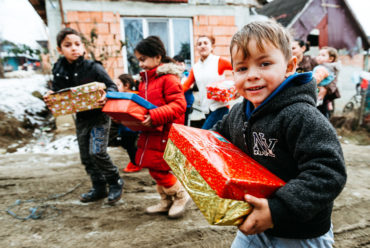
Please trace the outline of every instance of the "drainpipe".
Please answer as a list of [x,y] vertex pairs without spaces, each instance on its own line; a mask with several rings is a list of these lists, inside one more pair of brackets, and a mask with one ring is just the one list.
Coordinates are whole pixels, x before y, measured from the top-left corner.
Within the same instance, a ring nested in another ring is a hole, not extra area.
[[61,17],[62,25],[63,29],[65,27],[65,23],[64,14],[62,0],[58,0],[59,4],[60,13]]

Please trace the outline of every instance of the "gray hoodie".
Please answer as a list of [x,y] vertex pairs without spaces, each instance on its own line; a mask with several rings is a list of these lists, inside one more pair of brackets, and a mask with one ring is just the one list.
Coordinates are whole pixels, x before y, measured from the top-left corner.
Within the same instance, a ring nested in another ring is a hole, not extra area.
[[286,80],[254,111],[251,103],[246,100],[234,106],[228,114],[212,128],[219,133],[273,173],[285,181],[286,185],[279,189],[268,201],[272,217],[274,228],[266,231],[270,235],[287,238],[314,238],[325,234],[330,228],[333,202],[343,188],[346,180],[346,174],[342,150],[335,131],[331,124],[316,108],[316,84],[312,78],[312,72],[293,75]]

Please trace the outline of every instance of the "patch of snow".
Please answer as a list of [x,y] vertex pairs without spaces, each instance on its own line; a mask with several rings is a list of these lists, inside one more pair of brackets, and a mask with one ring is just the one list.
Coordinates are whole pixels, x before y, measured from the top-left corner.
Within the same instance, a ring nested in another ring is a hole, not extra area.
[[32,235],[33,238],[39,240],[43,239],[42,238],[42,236],[36,233]]
[[361,197],[361,193],[357,192],[353,192],[352,194],[357,197]]
[[12,116],[20,121],[23,121],[27,119],[33,124],[42,124],[42,119],[35,114],[44,110],[46,106],[44,102],[40,99],[32,95],[32,92],[37,91],[44,95],[47,91],[46,84],[47,86],[47,77],[42,75],[36,74],[31,75],[26,78],[12,78],[0,79],[0,111],[4,112]]
[[50,141],[51,138],[46,135],[43,135],[41,139],[38,139],[35,143],[31,143],[27,145],[24,147],[18,149],[15,153],[16,154],[32,153],[63,154],[67,154],[79,152],[79,150],[76,136],[75,135],[71,135],[65,136],[61,138],[51,142]]
[[94,232],[90,232],[85,235],[85,238],[88,239],[94,236],[101,234],[101,232],[97,231],[92,231]]
[[31,70],[26,71],[24,70],[15,70],[17,71],[6,72],[5,74],[5,78],[28,78],[36,74],[35,71]]

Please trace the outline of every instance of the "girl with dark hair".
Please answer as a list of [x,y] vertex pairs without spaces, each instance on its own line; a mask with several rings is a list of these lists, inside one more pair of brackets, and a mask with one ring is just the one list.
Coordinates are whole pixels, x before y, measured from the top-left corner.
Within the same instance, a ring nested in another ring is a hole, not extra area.
[[150,214],[161,213],[168,213],[169,218],[177,218],[182,216],[189,201],[190,197],[175,176],[170,171],[169,167],[163,158],[163,155],[172,123],[183,124],[186,107],[186,103],[180,82],[181,68],[173,63],[168,63],[174,61],[166,55],[166,51],[162,42],[157,36],[149,36],[138,43],[135,49],[135,55],[139,62],[139,65],[144,71],[140,73],[141,79],[139,86],[139,95],[148,101],[157,106],[157,108],[149,110],[145,120],[142,124],[148,127],[163,127],[163,131],[144,131],[140,134],[137,146],[138,148],[136,155],[136,165],[149,169],[150,174],[157,184],[156,188],[161,198],[160,202],[156,205],[147,208],[146,212]]
[[309,55],[304,55],[304,53],[309,51],[310,46],[309,42],[304,42],[303,40],[299,39],[295,39],[292,43],[292,50],[293,56],[297,56],[297,68],[296,70],[298,73],[312,71],[315,66],[317,66],[317,64],[316,60]]
[[[123,125],[118,123],[116,124],[114,120],[113,120],[115,124],[112,123],[112,125],[118,125],[116,128],[118,133],[117,138],[118,142],[127,152],[129,156],[130,161],[127,165],[123,170],[123,172],[130,173],[141,171],[141,167],[136,166],[135,159],[137,148],[136,143],[139,133],[130,129]],[[116,82],[117,86],[119,92],[128,92],[137,93],[137,86],[135,81],[130,74],[121,74]]]

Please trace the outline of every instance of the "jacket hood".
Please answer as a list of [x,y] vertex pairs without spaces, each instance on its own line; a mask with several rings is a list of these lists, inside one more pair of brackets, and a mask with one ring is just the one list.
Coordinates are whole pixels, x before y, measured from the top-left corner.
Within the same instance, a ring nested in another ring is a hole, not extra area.
[[179,77],[181,77],[184,70],[181,67],[181,66],[174,63],[166,63],[159,66],[158,66],[156,71],[158,76],[164,75],[167,74],[171,74],[175,75]]
[[176,76],[180,78],[183,72],[183,70],[180,66],[173,63],[165,63],[167,64],[162,64],[157,67],[152,69],[148,71],[141,71],[140,74],[140,81],[142,81],[146,78],[150,78],[163,76],[164,75],[171,74]]
[[303,102],[311,105],[316,107],[316,93],[317,87],[315,81],[312,77],[311,71],[306,73],[297,73],[287,78],[260,106],[253,110],[253,106],[248,100],[244,99],[247,117],[248,119],[253,114],[262,114],[267,111],[268,112],[274,112],[279,111],[284,108],[290,105]]
[[341,62],[339,61],[331,63],[324,63],[323,65],[329,68],[337,75],[338,71],[339,72],[341,68]]
[[181,78],[182,72],[183,74],[183,68],[182,70],[181,66],[177,65],[174,63],[164,63],[166,64],[162,64],[157,67],[152,69],[152,70],[140,72],[140,81],[141,81],[146,78],[145,74],[146,74],[148,78],[161,76],[163,75],[172,74],[177,76]]

